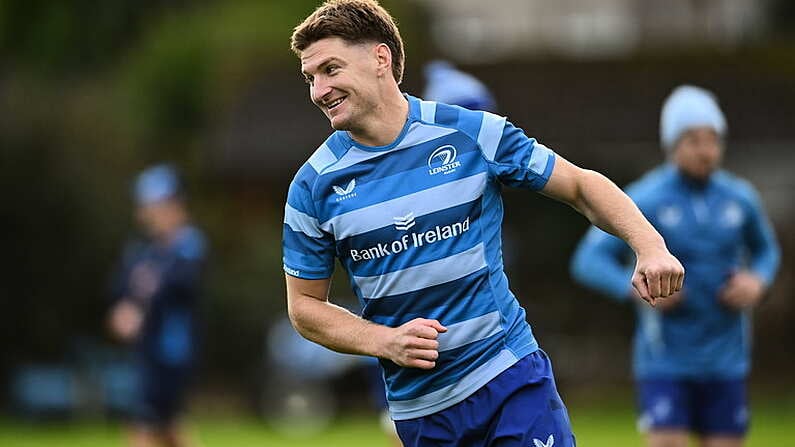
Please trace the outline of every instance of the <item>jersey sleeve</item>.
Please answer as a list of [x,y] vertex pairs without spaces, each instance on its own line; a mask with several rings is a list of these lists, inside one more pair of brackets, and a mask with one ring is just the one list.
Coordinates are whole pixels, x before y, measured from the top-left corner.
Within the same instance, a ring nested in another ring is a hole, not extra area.
[[304,279],[323,279],[328,278],[333,274],[335,246],[333,236],[320,228],[318,217],[311,195],[311,189],[307,182],[300,179],[301,170],[290,185],[285,210],[283,229],[283,269],[289,275]]
[[747,184],[745,189],[748,209],[749,207],[748,217],[744,224],[743,230],[750,257],[750,268],[753,272],[761,277],[767,286],[772,283],[780,264],[780,249],[771,224],[762,206],[761,200],[754,188]]
[[540,190],[545,186],[553,171],[555,160],[554,152],[534,139],[527,136],[522,129],[516,127],[503,117],[483,111],[483,117],[478,135],[478,141],[484,156],[489,164],[492,171],[501,183],[512,187],[525,188],[533,190]]

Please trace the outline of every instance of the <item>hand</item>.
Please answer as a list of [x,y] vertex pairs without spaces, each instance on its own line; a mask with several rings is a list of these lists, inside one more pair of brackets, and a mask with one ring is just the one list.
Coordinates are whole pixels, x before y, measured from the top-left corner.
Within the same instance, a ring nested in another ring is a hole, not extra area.
[[130,274],[130,294],[136,298],[147,300],[156,292],[160,282],[160,276],[156,269],[148,262],[142,262],[134,267]]
[[138,336],[143,322],[143,314],[140,308],[126,299],[123,299],[112,309],[109,322],[110,328],[115,336],[124,342],[131,342]]
[[438,356],[438,334],[448,331],[439,321],[430,319],[416,318],[392,330],[393,337],[388,341],[386,349],[386,357],[400,366],[424,369],[431,369],[435,367]]
[[740,310],[751,307],[761,302],[765,289],[764,281],[757,275],[747,270],[740,270],[732,275],[719,293],[718,297],[720,301],[729,307],[736,310]]
[[650,252],[638,252],[636,266],[632,278],[632,284],[639,297],[654,307],[658,299],[667,297],[681,290],[684,278],[684,269],[679,261],[664,248]]

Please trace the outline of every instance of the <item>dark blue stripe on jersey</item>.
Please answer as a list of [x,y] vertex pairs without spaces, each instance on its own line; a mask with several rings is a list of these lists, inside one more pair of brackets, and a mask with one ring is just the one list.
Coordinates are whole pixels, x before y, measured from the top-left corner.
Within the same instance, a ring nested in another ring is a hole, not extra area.
[[490,287],[487,267],[457,280],[434,286],[417,291],[378,299],[364,299],[365,304],[362,311],[363,318],[391,327],[396,327],[417,317],[441,319],[446,325],[470,319],[499,309],[493,299],[484,299],[488,294]]
[[[481,212],[481,198],[464,204],[416,218],[414,227],[406,231],[398,230],[392,225],[348,238],[338,243],[338,251],[340,258],[349,271],[356,276],[373,276],[399,270],[446,257],[469,249],[480,243],[482,236],[479,220]],[[399,253],[370,260],[353,261],[350,252],[353,248],[359,251],[372,247],[380,243],[389,246],[395,241],[401,241],[404,235],[408,235],[408,249]],[[463,222],[469,217],[468,230],[450,238],[416,247],[413,246],[415,235],[441,227]]]
[[435,117],[435,122],[444,126],[455,127],[463,132],[476,141],[480,130],[483,116],[483,112],[464,109],[460,107],[439,103],[436,108]]
[[348,139],[345,135],[345,131],[337,131],[330,136],[325,143],[336,157],[338,160],[351,148],[351,144],[349,143]]
[[[386,359],[380,361],[384,369],[386,382],[389,389],[388,400],[406,400],[416,398],[425,394],[430,390],[436,390],[455,383],[490,359],[497,355],[504,347],[500,340],[504,333],[498,333],[490,337],[452,350],[440,352],[435,369],[427,370],[415,368],[403,368]],[[453,364],[453,369],[449,368]]]

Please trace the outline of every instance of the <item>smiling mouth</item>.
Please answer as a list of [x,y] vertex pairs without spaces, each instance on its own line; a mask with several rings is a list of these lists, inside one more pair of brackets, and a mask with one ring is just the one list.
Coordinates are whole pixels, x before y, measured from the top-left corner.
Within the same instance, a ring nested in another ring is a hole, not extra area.
[[326,109],[331,110],[339,106],[346,98],[345,96],[344,96],[337,99],[326,104]]

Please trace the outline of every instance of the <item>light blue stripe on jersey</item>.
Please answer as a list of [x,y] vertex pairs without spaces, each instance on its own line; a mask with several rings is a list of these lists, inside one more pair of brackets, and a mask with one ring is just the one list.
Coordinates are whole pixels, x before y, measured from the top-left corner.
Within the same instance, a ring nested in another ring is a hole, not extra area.
[[[410,210],[417,217],[474,200],[481,196],[485,184],[487,180],[487,174],[483,172],[478,174],[406,195],[336,216],[319,225],[323,230],[334,234],[336,240],[340,240],[366,232],[394,224],[395,219],[406,215]],[[438,200],[438,197],[446,197],[447,201]]]
[[308,160],[308,162],[313,168],[317,173],[321,173],[323,170],[337,161],[337,158],[328,146],[329,145],[324,144],[316,150]]
[[472,273],[486,266],[485,252],[482,242],[474,247],[463,252],[434,261],[381,275],[364,277],[354,276],[354,280],[364,298],[373,299],[415,291],[456,280]]
[[435,122],[436,102],[428,101],[420,101],[421,114],[421,118],[423,121],[432,123]]
[[553,152],[543,144],[536,142],[533,149],[528,166],[529,169],[539,175],[543,175],[546,169],[549,158],[554,156]]
[[393,152],[424,143],[443,137],[455,132],[454,130],[435,126],[431,126],[413,122],[404,140],[394,148],[382,151],[367,151],[356,147],[352,147],[334,164],[324,171],[324,174],[335,172],[383,155],[390,152]]
[[467,396],[487,383],[502,372],[517,362],[518,358],[509,350],[502,350],[499,354],[492,358],[476,369],[452,384],[414,399],[399,401],[388,401],[391,415],[394,420],[401,420],[410,419],[433,413],[442,409],[446,408]]
[[315,218],[294,208],[288,203],[285,207],[285,212],[284,223],[288,225],[293,231],[303,233],[311,237],[319,238],[324,235],[318,230],[318,222]]
[[446,324],[447,332],[439,334],[437,340],[439,344],[438,351],[442,352],[457,348],[489,337],[503,330],[500,324],[501,319],[499,311],[494,311],[487,314],[461,322],[452,324]]
[[453,129],[418,123],[413,123],[405,137],[395,148],[395,150],[405,149],[405,148],[414,146],[457,132]]
[[478,136],[478,142],[482,149],[486,159],[493,162],[502,137],[506,122],[506,118],[487,112],[483,112],[483,118]]

